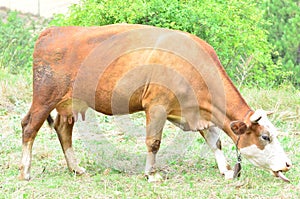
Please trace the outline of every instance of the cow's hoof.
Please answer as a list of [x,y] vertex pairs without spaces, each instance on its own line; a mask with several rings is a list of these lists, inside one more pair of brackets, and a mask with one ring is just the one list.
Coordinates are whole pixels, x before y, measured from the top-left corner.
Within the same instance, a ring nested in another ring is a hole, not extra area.
[[72,169],[73,173],[75,173],[75,174],[80,176],[81,175],[85,174],[86,172],[87,171],[83,168],[78,166],[79,167],[77,167],[74,169]]
[[230,180],[234,178],[234,171],[232,170],[228,170],[224,172],[224,176],[226,180]]
[[160,182],[163,180],[163,179],[159,173],[154,173],[146,175],[147,178],[149,183]]
[[24,180],[29,181],[30,179],[30,174],[28,174],[20,173],[18,176],[18,180],[22,181],[26,181]]

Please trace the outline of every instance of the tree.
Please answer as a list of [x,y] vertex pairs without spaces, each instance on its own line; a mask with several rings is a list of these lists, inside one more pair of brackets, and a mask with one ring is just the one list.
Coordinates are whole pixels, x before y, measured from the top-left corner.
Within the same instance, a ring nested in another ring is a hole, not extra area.
[[265,26],[269,33],[268,40],[274,47],[272,55],[272,58],[275,63],[282,68],[282,75],[286,77],[290,81],[300,86],[300,2],[297,0],[266,0],[261,4],[261,8],[265,10],[264,18],[270,23],[266,23]]
[[[196,35],[205,40],[214,47],[220,59],[229,75],[233,80],[238,81],[242,79],[243,83],[254,84],[261,86],[269,86],[270,82],[282,79],[282,74],[280,68],[272,62],[271,52],[272,47],[268,41],[268,36],[267,31],[263,28],[267,26],[263,16],[264,12],[259,7],[256,0],[231,0],[229,1],[217,0],[116,0],[83,0],[80,4],[72,6],[67,16],[60,15],[55,17],[52,23],[54,25],[77,25],[84,26],[101,25],[117,23],[136,23],[145,24],[186,31]],[[250,60],[248,74],[243,78],[238,78],[241,65],[246,60]]]

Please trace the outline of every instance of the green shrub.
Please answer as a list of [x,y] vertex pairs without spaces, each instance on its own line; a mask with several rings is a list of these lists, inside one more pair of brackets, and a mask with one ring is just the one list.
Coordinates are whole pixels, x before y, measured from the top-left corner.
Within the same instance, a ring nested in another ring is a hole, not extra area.
[[[239,83],[263,86],[272,86],[276,80],[281,81],[287,73],[282,73],[280,65],[276,65],[272,62],[271,53],[272,47],[268,41],[268,32],[264,29],[266,22],[263,17],[263,11],[260,10],[256,0],[233,0],[229,1],[215,0],[109,0],[82,0],[80,4],[72,6],[67,16],[59,15],[52,21],[52,25],[74,25],[85,26],[102,25],[118,23],[134,23],[145,24],[186,31],[196,35],[205,40],[213,46],[230,77]],[[249,60],[252,62],[244,66],[244,60]],[[247,66],[247,74],[240,72]]]
[[300,51],[300,9],[298,0],[266,0],[261,4],[261,8],[265,10],[264,18],[270,23],[265,24],[265,28],[269,31],[268,40],[274,47],[274,50],[272,56],[274,63],[280,66],[282,70],[282,74],[284,78],[300,86],[300,55],[298,51]]
[[32,65],[32,56],[34,44],[36,37],[33,30],[35,29],[33,25],[28,25],[24,19],[20,18],[16,12],[9,12],[7,19],[3,20],[4,21],[0,20],[0,68],[5,69],[12,73],[16,74],[29,69]]

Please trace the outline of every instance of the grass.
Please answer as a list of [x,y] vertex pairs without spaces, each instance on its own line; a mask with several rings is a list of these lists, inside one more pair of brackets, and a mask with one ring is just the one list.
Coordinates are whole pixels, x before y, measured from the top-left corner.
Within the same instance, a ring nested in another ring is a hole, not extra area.
[[[158,155],[158,167],[164,178],[163,182],[148,184],[143,175],[146,148],[144,144],[144,117],[142,113],[126,116],[113,118],[89,111],[87,116],[89,121],[76,123],[74,135],[74,145],[81,166],[87,168],[88,174],[81,176],[76,176],[68,171],[56,134],[45,124],[41,129],[36,139],[33,150],[32,173],[32,180],[26,182],[17,180],[18,168],[21,152],[21,133],[20,122],[30,106],[31,94],[31,87],[27,77],[19,75],[11,75],[6,71],[0,70],[0,121],[1,125],[0,144],[0,198],[298,198],[300,191],[300,155],[299,151],[300,145],[299,119],[300,101],[300,91],[288,86],[274,90],[262,90],[250,88],[242,88],[242,93],[253,108],[262,108],[276,111],[271,119],[281,131],[279,139],[293,162],[294,168],[285,175],[291,180],[290,185],[274,177],[267,172],[254,167],[245,158],[242,163],[243,171],[241,178],[237,180],[225,180],[219,173],[213,155],[199,135],[191,132],[182,132],[168,123],[165,131],[161,149]],[[236,160],[234,148],[232,143],[227,136],[222,135],[224,151],[232,167]]]

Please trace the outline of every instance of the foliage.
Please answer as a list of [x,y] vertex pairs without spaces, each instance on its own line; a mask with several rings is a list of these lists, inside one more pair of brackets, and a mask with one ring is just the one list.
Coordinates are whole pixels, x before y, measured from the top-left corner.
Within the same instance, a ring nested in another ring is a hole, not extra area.
[[34,44],[36,37],[34,33],[35,27],[33,23],[27,24],[25,19],[18,16],[17,12],[9,12],[6,20],[0,20],[0,68],[4,68],[12,73],[20,73],[20,71],[28,70],[32,64],[32,56]]
[[[59,15],[52,21],[52,25],[77,25],[84,26],[101,25],[119,23],[139,23],[186,31],[196,35],[210,43],[215,49],[220,59],[230,76],[236,80],[243,79],[244,83],[250,84],[267,85],[271,82],[277,79],[282,79],[280,69],[272,62],[271,55],[271,47],[267,40],[267,32],[262,28],[266,25],[263,17],[263,13],[258,7],[255,0],[233,0],[229,1],[203,0],[152,0],[148,1],[142,0],[82,0],[80,4],[72,6],[67,16]],[[246,79],[242,78],[236,78],[237,74],[237,69],[244,60],[248,60],[251,56],[251,69]]]
[[260,5],[265,11],[264,17],[268,22],[265,27],[269,33],[268,39],[271,44],[274,45],[274,50],[272,54],[273,61],[280,66],[283,72],[287,75],[287,79],[291,81],[295,84],[300,85],[300,5],[298,0],[266,0]]

